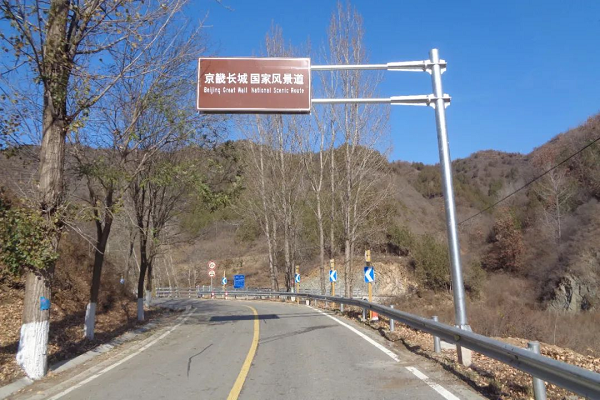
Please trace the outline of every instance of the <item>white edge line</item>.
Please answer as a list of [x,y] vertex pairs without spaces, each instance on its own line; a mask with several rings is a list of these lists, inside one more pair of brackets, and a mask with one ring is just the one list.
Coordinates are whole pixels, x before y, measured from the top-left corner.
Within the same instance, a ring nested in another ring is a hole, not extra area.
[[413,373],[416,377],[420,379],[437,392],[441,395],[448,400],[458,400],[460,399],[440,385],[431,380],[429,377],[416,368],[407,366],[406,369]]
[[318,309],[308,306],[310,308],[317,311],[330,318],[352,331],[383,352],[394,360],[394,361],[399,362],[398,356],[393,352],[369,337],[363,333],[359,331],[353,327],[334,317]]
[[[390,350],[353,327],[334,317],[320,310],[310,306],[308,307],[334,320],[355,333],[382,351],[397,362],[399,362],[398,356]],[[406,367],[408,370],[441,395],[448,400],[460,400],[460,399],[443,387],[432,380],[415,367]]]
[[113,364],[96,373],[82,381],[63,391],[49,398],[48,400],[55,400],[60,398],[64,396],[74,390],[88,383],[102,375],[107,372],[129,360],[142,352],[150,347],[157,342],[165,337],[182,324],[190,317],[194,310],[193,307],[183,319],[183,320],[165,332],[155,339],[143,346],[133,353]]

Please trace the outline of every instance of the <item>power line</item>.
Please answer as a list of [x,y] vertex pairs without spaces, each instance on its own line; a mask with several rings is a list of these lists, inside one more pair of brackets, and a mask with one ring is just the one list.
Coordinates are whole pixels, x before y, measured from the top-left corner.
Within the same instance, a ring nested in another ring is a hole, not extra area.
[[538,176],[529,181],[519,188],[511,193],[507,195],[493,204],[458,223],[460,225],[495,207],[497,205],[520,191],[530,185],[544,176],[553,170],[565,163],[591,146],[600,140],[600,136],[594,140],[559,163],[553,166]]

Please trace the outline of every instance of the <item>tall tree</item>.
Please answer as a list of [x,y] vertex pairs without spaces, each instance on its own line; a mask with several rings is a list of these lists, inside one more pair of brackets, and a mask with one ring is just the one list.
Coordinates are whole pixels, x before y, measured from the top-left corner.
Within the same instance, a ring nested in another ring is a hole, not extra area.
[[[319,270],[321,294],[326,294],[325,251],[325,220],[323,200],[326,182],[326,170],[330,153],[327,149],[326,139],[329,132],[327,120],[327,116],[321,117],[317,110],[313,110],[314,119],[314,123],[308,126],[308,132],[300,136],[302,147],[302,154],[303,162],[311,189],[314,194],[315,198],[314,206],[312,207],[316,220],[319,233]],[[333,258],[332,249],[330,251],[330,258]],[[333,133],[331,135],[333,141]],[[333,216],[333,208],[331,214]]]
[[[260,202],[254,202],[254,212],[260,213],[263,229],[266,236],[269,249],[269,261],[273,287],[278,285],[276,275],[279,271],[276,264],[278,249],[283,253],[285,284],[287,291],[293,287],[294,271],[296,256],[296,243],[299,226],[299,203],[304,174],[297,172],[303,170],[300,158],[296,156],[301,149],[299,137],[305,132],[308,119],[304,116],[284,115],[266,115],[240,121],[249,141],[250,166],[256,171],[249,175],[259,180],[257,189],[261,197]],[[288,57],[294,54],[294,50],[285,44],[281,28],[274,26],[266,37],[266,55],[270,57]],[[277,248],[281,241],[281,249]],[[280,228],[282,234],[278,234]]]
[[[115,74],[106,65],[102,57],[118,43],[125,41],[137,43],[136,54],[141,54],[152,45],[154,37],[146,34],[148,27],[154,24],[165,27],[173,15],[180,10],[182,2],[178,0],[156,3],[152,2],[95,0],[81,3],[70,0],[53,0],[46,2],[23,2],[19,0],[1,0],[0,5],[1,19],[8,22],[7,29],[0,37],[4,48],[12,51],[9,62],[3,62],[3,68],[26,77],[39,85],[33,88],[33,106],[40,110],[39,124],[42,132],[40,152],[39,181],[39,207],[51,232],[54,250],[58,249],[64,209],[63,204],[65,195],[63,177],[65,153],[65,138],[69,130],[76,128],[85,114],[130,68],[126,68]],[[40,379],[47,372],[47,349],[51,292],[50,284],[54,271],[55,261],[49,261],[41,268],[29,271],[27,275],[22,326],[17,361],[31,379]],[[10,84],[9,72],[3,80],[3,91],[12,94],[19,88]]]
[[[343,141],[338,151],[342,154],[335,161],[336,168],[334,180],[338,182],[338,190],[344,233],[344,278],[346,295],[350,296],[352,291],[353,271],[352,263],[356,244],[367,219],[385,200],[390,191],[380,185],[386,161],[375,149],[382,144],[382,139],[388,130],[389,108],[375,105],[344,104],[339,106],[332,105],[331,112],[334,124],[332,129],[339,132]],[[358,64],[368,64],[368,59],[363,39],[364,33],[361,16],[348,2],[345,6],[339,1],[337,7],[332,15],[328,35],[328,63],[341,65]],[[330,82],[325,78],[323,88],[330,98],[366,98],[375,97],[376,87],[380,80],[380,76],[368,75],[356,70],[343,70],[329,75]],[[333,169],[335,154],[331,159]]]

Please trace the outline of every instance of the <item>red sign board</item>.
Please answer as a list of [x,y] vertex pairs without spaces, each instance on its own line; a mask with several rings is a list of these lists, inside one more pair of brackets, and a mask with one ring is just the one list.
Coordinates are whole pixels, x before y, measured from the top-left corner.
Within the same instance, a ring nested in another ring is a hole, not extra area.
[[200,112],[211,113],[309,113],[311,106],[311,85],[310,58],[200,58],[198,64],[197,108]]

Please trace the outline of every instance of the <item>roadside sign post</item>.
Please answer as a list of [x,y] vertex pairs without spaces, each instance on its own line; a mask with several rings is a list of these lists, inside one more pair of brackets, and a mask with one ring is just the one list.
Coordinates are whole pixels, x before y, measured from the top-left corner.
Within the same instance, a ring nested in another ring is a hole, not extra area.
[[[334,259],[330,259],[330,266],[329,277],[331,284],[331,296],[335,296],[335,284],[337,280],[337,272],[335,269],[335,261]],[[335,309],[335,303],[332,304],[333,309]]]
[[[298,295],[299,294],[300,286],[300,278],[299,267],[300,266],[296,265],[295,270],[295,291]],[[299,296],[296,296],[296,302],[299,303]]]
[[335,285],[337,278],[337,271],[335,271],[335,260],[331,258],[330,263],[330,272],[331,292],[331,296],[335,296]]
[[[366,250],[365,252],[365,256],[366,266],[372,268],[371,265],[371,257],[370,250]],[[370,279],[368,282],[368,301],[372,303],[372,282]],[[369,318],[373,320],[373,313],[371,309],[369,312]]]
[[213,261],[209,261],[208,265],[209,271],[208,273],[210,277],[210,288],[211,294],[213,291],[213,278],[216,274],[215,270],[216,266],[216,263]]

